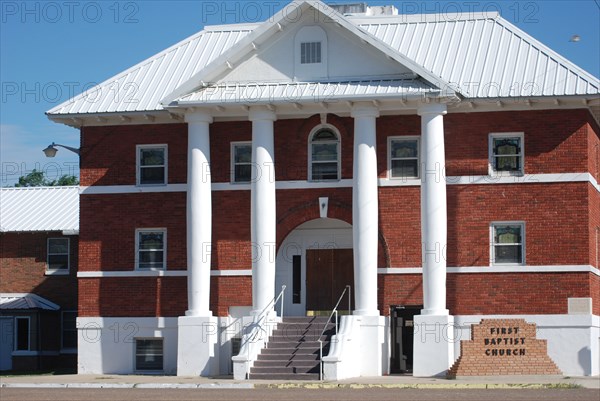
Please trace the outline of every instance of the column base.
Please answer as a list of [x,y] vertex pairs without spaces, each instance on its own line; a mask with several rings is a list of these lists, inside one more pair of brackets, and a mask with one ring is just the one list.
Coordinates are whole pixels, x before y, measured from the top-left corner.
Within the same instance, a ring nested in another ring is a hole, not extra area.
[[416,315],[414,321],[414,345],[413,368],[413,376],[418,377],[430,377],[445,376],[451,366],[454,362],[454,317],[449,315]]
[[386,334],[387,332],[387,318],[378,314],[368,316],[362,315],[358,318],[360,327],[360,347],[357,351],[361,354],[357,361],[360,361],[360,375],[364,377],[372,377],[381,376],[388,373],[389,369],[389,356],[387,351],[389,347]]
[[216,317],[208,316],[204,317],[192,316],[178,317],[178,327],[177,376],[199,376],[208,377],[217,375],[219,371],[218,340],[218,321]]

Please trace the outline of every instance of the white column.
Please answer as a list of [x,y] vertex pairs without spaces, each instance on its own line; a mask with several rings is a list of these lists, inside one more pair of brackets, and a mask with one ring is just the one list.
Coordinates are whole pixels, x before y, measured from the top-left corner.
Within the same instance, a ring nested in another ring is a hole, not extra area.
[[444,376],[454,360],[454,317],[449,315],[446,305],[446,268],[447,218],[444,137],[443,117],[446,113],[446,106],[442,104],[426,104],[419,108],[418,113],[422,118],[421,139],[421,217],[423,284],[423,299],[424,307],[420,315],[415,316],[414,327],[414,353],[413,376],[420,377]]
[[188,126],[188,180],[187,203],[187,254],[188,276],[188,305],[187,316],[212,316],[209,303],[210,299],[211,242],[212,222],[212,201],[211,182],[209,125],[213,120],[211,115],[205,111],[197,111],[185,115]]
[[188,308],[186,315],[178,318],[177,371],[178,376],[213,376],[219,373],[218,336],[217,318],[212,316],[210,309],[210,288],[212,212],[212,197],[211,186],[209,124],[213,121],[212,116],[206,111],[195,110],[186,114],[186,121],[188,125],[188,180],[187,203],[187,243],[188,277]]
[[376,142],[376,119],[379,115],[379,110],[370,103],[356,103],[352,109],[352,116],[354,120],[354,148],[353,171],[353,236],[355,299],[355,306],[354,315],[379,316],[379,311],[377,307],[378,219],[378,184]]
[[446,106],[442,104],[429,104],[421,107],[418,112],[422,120],[421,147],[421,222],[424,308],[420,314],[425,315],[449,315],[446,306],[446,262],[447,228],[447,206],[445,172],[444,130],[443,117],[446,113]]
[[276,228],[276,195],[274,161],[274,122],[276,118],[276,114],[265,107],[255,106],[250,108],[249,119],[252,123],[252,164],[251,197],[251,230],[252,252],[252,275],[253,313],[259,313],[265,309],[273,299],[275,295]]

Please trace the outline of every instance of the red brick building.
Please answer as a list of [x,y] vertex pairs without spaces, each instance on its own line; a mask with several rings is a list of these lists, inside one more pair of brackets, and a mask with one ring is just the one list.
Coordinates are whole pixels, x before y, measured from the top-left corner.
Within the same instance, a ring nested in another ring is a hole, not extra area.
[[[247,321],[279,321],[272,304],[284,284],[284,316],[304,316],[312,311],[331,310],[346,285],[352,286],[352,316],[342,318],[345,335],[358,341],[360,351],[334,349],[325,363],[328,377],[336,378],[410,370],[421,377],[443,374],[459,355],[458,340],[469,338],[470,326],[485,317],[519,317],[538,325],[538,337],[548,339],[548,353],[565,375],[597,375],[599,371],[600,289],[599,255],[600,241],[600,112],[598,80],[495,14],[398,16],[389,8],[372,8],[369,14],[342,15],[319,1],[299,1],[262,23],[209,27],[47,113],[52,120],[81,129],[81,229],[79,245],[79,370],[83,373],[157,372],[206,375],[231,372],[231,355]],[[243,338],[236,377],[252,366],[258,350]],[[363,363],[352,371],[343,366],[358,353]]]
[[77,279],[79,215],[79,187],[37,187],[33,188],[2,188],[0,194],[1,198],[0,235],[0,369],[17,371],[36,370],[75,369],[77,354]]

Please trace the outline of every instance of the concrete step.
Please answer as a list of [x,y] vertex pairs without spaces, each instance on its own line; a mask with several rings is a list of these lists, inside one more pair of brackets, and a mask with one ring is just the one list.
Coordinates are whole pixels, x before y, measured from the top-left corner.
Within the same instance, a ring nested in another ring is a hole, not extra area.
[[[289,357],[293,356],[304,355],[314,355],[319,356],[319,348],[289,348],[268,348],[262,349],[260,355],[288,355]],[[324,355],[327,355],[329,347],[324,347],[323,349]]]
[[262,351],[264,352],[258,355],[257,361],[279,361],[283,360],[292,361],[317,361],[319,358],[319,353],[310,353],[301,354],[303,353],[298,354],[298,353],[291,355],[290,354],[272,353],[273,354],[264,353],[265,350]]
[[268,373],[250,373],[249,378],[252,380],[297,380],[304,381],[315,380],[319,380],[319,373],[309,373],[299,374],[301,373],[294,374],[278,373],[274,374]]
[[[302,349],[306,349],[308,348],[319,349],[321,344],[317,341],[293,342],[294,341],[268,341],[267,348],[283,348]],[[324,341],[323,346],[327,345]]]
[[290,367],[307,368],[311,368],[319,365],[319,361],[315,359],[311,360],[258,360],[254,362],[254,367],[277,367],[286,368]]
[[314,366],[306,367],[252,367],[251,374],[296,374],[315,373],[319,373],[319,364]]

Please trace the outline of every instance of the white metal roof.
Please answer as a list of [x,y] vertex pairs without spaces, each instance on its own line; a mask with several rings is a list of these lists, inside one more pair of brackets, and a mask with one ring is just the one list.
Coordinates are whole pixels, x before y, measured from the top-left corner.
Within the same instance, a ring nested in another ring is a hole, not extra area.
[[433,15],[428,18],[405,18],[407,16],[354,19],[355,23],[406,56],[446,81],[456,84],[460,93],[467,97],[475,98],[529,96],[599,95],[600,81],[502,18],[496,13],[472,14],[467,18],[454,15],[438,16]]
[[370,100],[392,96],[416,97],[440,92],[440,90],[420,80],[412,79],[391,79],[389,80],[377,80],[334,82],[314,83],[310,82],[294,83],[267,83],[263,84],[249,83],[235,83],[206,87],[201,90],[194,92],[179,99],[178,104],[227,104],[236,103],[247,104],[277,102],[304,102],[308,101],[321,102],[349,99],[366,99]]
[[109,79],[95,87],[67,101],[48,111],[48,115],[94,114],[99,113],[145,111],[162,110],[161,100],[167,95],[250,32],[256,25],[233,25],[224,30],[222,26],[206,29],[186,39],[125,71]]
[[27,293],[0,293],[0,310],[16,310],[37,309],[50,310],[55,311],[61,309],[58,305],[46,299],[35,294]]
[[19,188],[0,188],[0,232],[22,232],[45,231],[64,231],[79,232],[79,187],[72,186],[68,187],[41,187]]
[[[435,77],[440,86],[449,85],[465,97],[472,98],[527,96],[550,96],[555,97],[575,95],[596,96],[600,94],[600,81],[542,44],[495,13],[464,13],[464,15],[436,14],[363,17],[345,17],[335,13],[336,22],[340,29],[348,29],[362,40],[372,44],[432,83],[431,77]],[[180,98],[198,90],[193,84],[193,79],[216,72],[220,59],[235,55],[237,50],[250,46],[255,37],[268,37],[277,27],[278,17],[282,23],[289,23],[290,7],[316,7],[322,12],[329,7],[319,1],[296,1],[274,17],[261,24],[229,25],[209,27],[88,91],[48,111],[51,118],[66,115],[133,112],[162,110],[161,100],[174,93]]]

